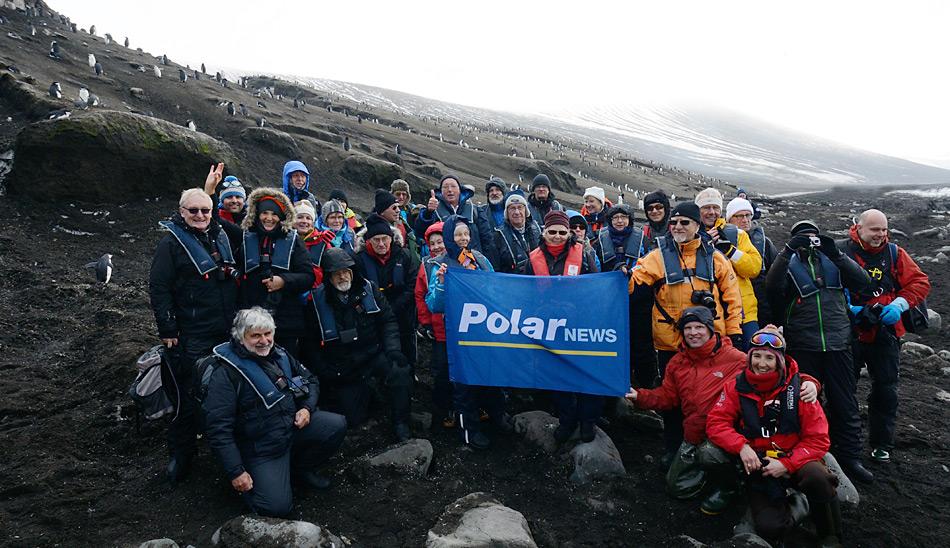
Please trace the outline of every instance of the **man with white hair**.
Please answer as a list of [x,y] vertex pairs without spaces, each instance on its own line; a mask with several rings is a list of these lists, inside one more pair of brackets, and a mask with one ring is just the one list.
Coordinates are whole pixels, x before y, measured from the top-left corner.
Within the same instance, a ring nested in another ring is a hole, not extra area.
[[524,274],[528,263],[530,253],[537,248],[541,240],[541,231],[537,222],[529,217],[529,204],[523,193],[519,190],[510,191],[503,201],[504,209],[504,222],[494,229],[496,260],[494,264],[496,271],[508,273]]
[[930,283],[928,278],[905,250],[888,240],[888,220],[884,213],[876,209],[870,209],[862,213],[857,223],[851,227],[849,239],[837,241],[838,247],[866,271],[871,279],[871,285],[862,290],[850,292],[851,311],[856,320],[853,327],[857,338],[853,350],[855,369],[866,366],[872,383],[868,399],[870,456],[878,462],[888,462],[894,445],[900,361],[900,339],[907,331],[907,325],[902,319],[902,314],[922,303],[930,292]]
[[207,391],[203,401],[207,439],[235,490],[239,492],[251,510],[261,515],[283,517],[290,513],[292,502],[291,480],[315,489],[325,489],[331,487],[331,480],[317,471],[342,445],[347,423],[343,416],[318,409],[319,383],[314,375],[282,348],[274,344],[275,323],[273,317],[259,306],[237,312],[231,331],[231,340],[214,347],[209,377],[201,383]]
[[170,219],[158,223],[168,233],[158,244],[152,261],[149,278],[149,293],[159,337],[166,348],[167,359],[163,360],[162,377],[164,386],[181,386],[179,391],[168,391],[176,412],[168,430],[168,446],[170,461],[167,470],[168,480],[174,484],[186,475],[196,449],[197,424],[195,410],[197,405],[190,387],[194,384],[196,360],[208,354],[215,345],[227,340],[228,329],[235,312],[238,295],[237,266],[232,247],[240,244],[240,230],[232,239],[213,217],[212,199],[199,187],[182,192],[178,210]]

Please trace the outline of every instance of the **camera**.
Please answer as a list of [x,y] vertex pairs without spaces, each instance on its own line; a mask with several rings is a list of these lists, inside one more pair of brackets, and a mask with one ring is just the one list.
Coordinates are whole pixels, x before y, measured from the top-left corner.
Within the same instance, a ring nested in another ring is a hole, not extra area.
[[810,246],[813,247],[820,247],[821,245],[821,241],[819,237],[817,236],[811,235],[810,237],[809,235]]
[[691,295],[690,299],[693,304],[706,307],[712,310],[716,310],[716,302],[712,293],[707,290],[694,290]]
[[871,306],[865,306],[857,315],[855,319],[858,326],[865,328],[869,328],[880,323],[881,321],[880,316],[883,310],[883,307],[879,302]]

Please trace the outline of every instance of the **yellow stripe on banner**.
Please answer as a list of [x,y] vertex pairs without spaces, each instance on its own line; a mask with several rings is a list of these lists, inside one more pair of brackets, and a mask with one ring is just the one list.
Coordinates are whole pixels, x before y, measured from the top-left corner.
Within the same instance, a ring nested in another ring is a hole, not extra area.
[[568,350],[558,349],[552,349],[536,344],[495,342],[481,341],[458,341],[459,346],[488,347],[494,347],[511,348],[535,350],[544,350],[554,354],[561,355],[593,356],[600,357],[616,357],[618,352],[602,351]]

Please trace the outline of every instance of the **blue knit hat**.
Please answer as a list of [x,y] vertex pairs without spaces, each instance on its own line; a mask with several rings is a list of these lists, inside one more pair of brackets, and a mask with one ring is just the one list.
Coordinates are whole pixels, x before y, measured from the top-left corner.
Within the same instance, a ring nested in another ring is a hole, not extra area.
[[246,192],[240,180],[234,176],[228,176],[223,179],[222,185],[222,189],[220,193],[220,200],[222,203],[224,199],[234,196],[239,196],[246,201]]

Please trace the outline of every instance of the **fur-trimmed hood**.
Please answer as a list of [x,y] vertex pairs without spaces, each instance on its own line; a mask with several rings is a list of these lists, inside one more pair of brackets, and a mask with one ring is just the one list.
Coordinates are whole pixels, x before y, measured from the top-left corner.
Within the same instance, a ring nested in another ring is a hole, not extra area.
[[280,189],[272,187],[264,187],[253,190],[247,198],[247,214],[241,224],[241,227],[246,230],[250,230],[254,225],[258,215],[257,209],[257,205],[263,197],[268,196],[272,197],[283,206],[285,213],[285,217],[281,224],[282,229],[288,233],[294,230],[294,223],[296,216],[296,212],[289,198]]

